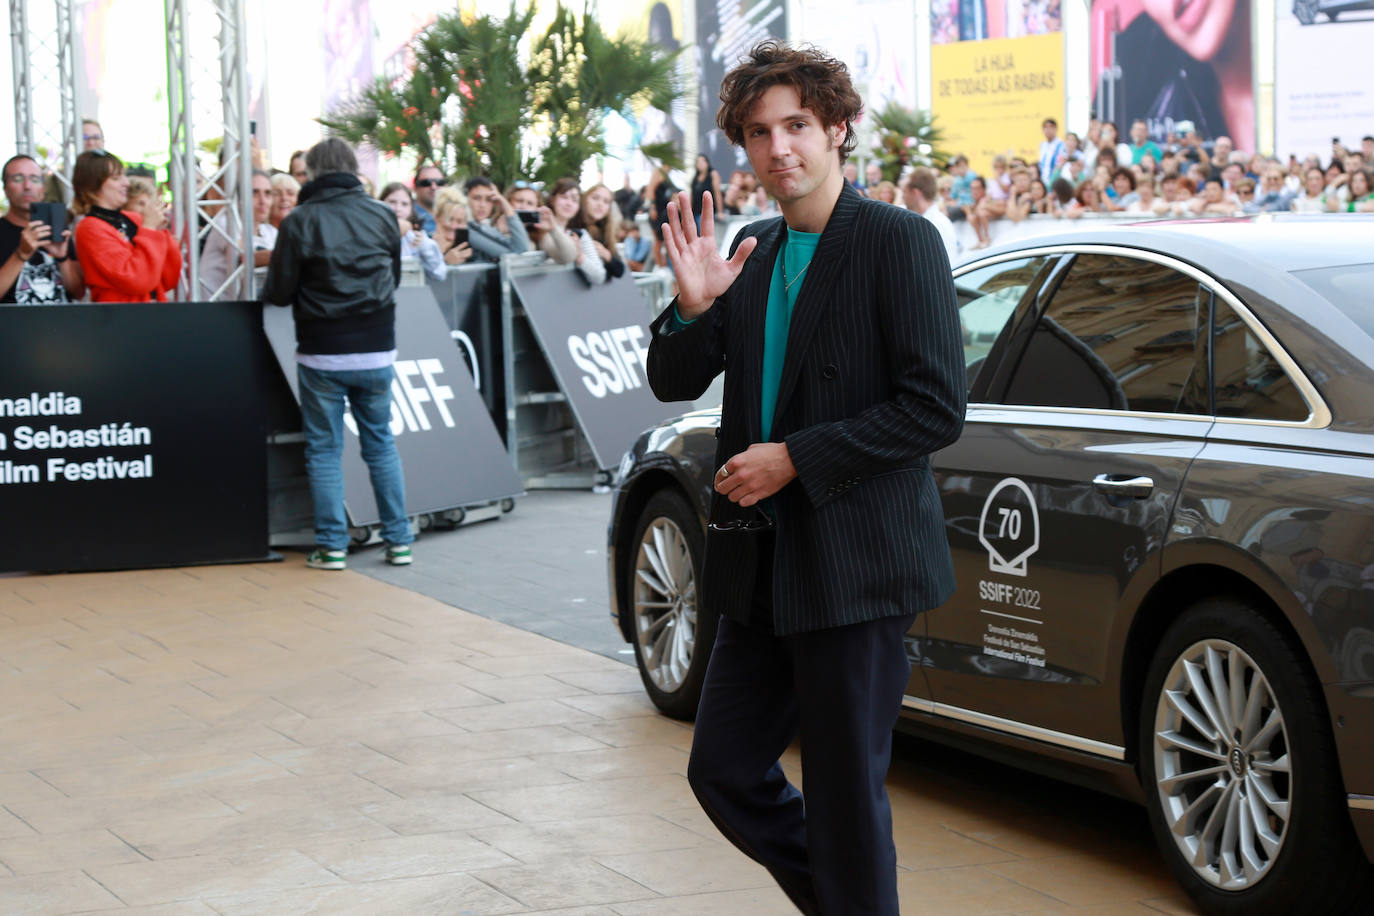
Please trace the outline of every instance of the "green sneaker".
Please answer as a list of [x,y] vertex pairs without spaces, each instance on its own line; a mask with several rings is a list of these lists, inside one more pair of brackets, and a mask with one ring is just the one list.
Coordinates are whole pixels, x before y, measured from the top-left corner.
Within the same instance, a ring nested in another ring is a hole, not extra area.
[[394,566],[410,565],[412,562],[412,553],[410,545],[387,545],[385,552],[385,558],[387,563]]
[[317,548],[308,555],[306,562],[307,567],[326,570],[344,570],[346,566],[347,555],[346,551],[321,548]]

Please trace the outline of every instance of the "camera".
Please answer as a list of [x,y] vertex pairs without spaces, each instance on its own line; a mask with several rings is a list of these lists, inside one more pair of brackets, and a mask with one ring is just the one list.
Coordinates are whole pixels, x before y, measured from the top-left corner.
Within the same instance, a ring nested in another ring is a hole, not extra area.
[[527,226],[537,225],[540,220],[540,213],[536,210],[516,210],[515,212],[522,223]]

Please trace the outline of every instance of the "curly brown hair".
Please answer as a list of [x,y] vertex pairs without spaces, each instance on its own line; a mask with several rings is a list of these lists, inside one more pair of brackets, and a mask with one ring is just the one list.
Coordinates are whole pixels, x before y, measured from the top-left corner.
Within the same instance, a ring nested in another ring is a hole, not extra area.
[[725,76],[720,91],[721,106],[717,115],[717,124],[732,144],[743,146],[743,127],[760,97],[774,85],[789,85],[797,91],[803,106],[811,111],[826,126],[845,124],[846,136],[840,147],[840,158],[842,163],[855,148],[858,139],[853,124],[863,110],[862,99],[853,87],[848,68],[842,61],[828,56],[813,46],[789,47],[774,38],[754,45],[745,59]]

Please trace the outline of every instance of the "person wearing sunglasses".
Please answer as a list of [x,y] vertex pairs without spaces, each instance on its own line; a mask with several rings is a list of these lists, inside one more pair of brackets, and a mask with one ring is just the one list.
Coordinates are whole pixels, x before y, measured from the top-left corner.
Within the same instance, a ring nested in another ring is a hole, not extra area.
[[436,199],[440,189],[448,185],[448,181],[438,167],[427,163],[417,170],[414,181],[414,191],[415,197],[414,214],[420,219],[420,227],[427,234],[432,236],[436,228],[435,216]]

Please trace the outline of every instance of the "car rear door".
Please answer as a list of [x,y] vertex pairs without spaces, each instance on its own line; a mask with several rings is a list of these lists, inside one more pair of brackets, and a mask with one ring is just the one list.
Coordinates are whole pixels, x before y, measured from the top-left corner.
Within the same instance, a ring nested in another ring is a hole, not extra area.
[[1181,484],[1210,427],[1205,331],[1211,299],[1202,275],[1191,267],[1153,254],[1103,246],[1083,246],[1059,265],[1035,303],[1025,303],[984,392],[985,401],[971,405],[962,438],[935,458],[960,585],[953,599],[927,616],[925,666],[932,697],[924,711],[1113,758],[1124,755],[1116,665],[1108,644],[1117,614],[1128,613],[1158,574],[1159,554]]

